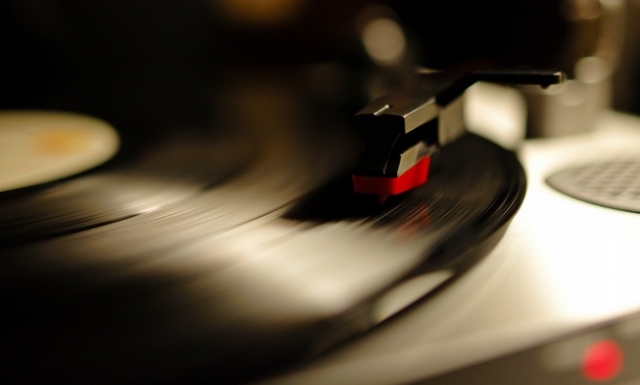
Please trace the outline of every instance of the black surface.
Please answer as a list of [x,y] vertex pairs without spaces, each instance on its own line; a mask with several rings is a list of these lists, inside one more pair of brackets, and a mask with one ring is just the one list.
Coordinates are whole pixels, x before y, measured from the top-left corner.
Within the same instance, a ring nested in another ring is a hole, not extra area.
[[[281,154],[269,152],[248,168],[217,185],[206,187],[188,197],[120,221],[29,244],[13,244],[0,250],[0,294],[2,342],[2,375],[26,382],[93,383],[152,383],[202,379],[210,381],[237,382],[302,362],[359,335],[380,321],[371,317],[376,298],[393,285],[416,274],[447,268],[460,274],[487,251],[485,243],[499,235],[518,208],[524,194],[524,175],[514,155],[479,137],[467,135],[435,157],[430,183],[405,195],[390,198],[384,205],[352,192],[346,163],[310,174],[320,153],[334,153],[336,147],[310,146],[281,160],[288,166],[271,168]],[[70,199],[66,211],[87,214],[85,205]],[[86,175],[91,184],[105,183]],[[258,179],[247,178],[257,170]],[[316,175],[314,183],[305,178]]]

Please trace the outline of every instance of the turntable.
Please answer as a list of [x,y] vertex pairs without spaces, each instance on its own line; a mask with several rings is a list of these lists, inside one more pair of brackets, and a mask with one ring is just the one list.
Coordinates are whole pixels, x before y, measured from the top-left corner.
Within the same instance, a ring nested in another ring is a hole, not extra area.
[[[265,384],[532,383],[634,383],[640,374],[633,362],[640,356],[640,288],[636,277],[637,260],[640,118],[606,109],[593,125],[567,135],[510,141],[504,127],[552,128],[566,83],[544,89],[504,87],[504,83],[552,84],[561,80],[556,72],[426,71],[407,77],[406,62],[363,65],[361,57],[310,65],[275,62],[247,66],[240,48],[230,66],[203,68],[195,31],[205,23],[196,6],[158,5],[174,20],[190,21],[167,29],[180,37],[157,66],[152,66],[158,46],[134,33],[126,45],[91,23],[91,17],[110,15],[115,9],[101,3],[92,11],[70,1],[60,8],[71,28],[90,32],[33,54],[49,61],[57,76],[28,97],[10,83],[0,119],[4,165],[0,172],[0,302],[2,306],[2,378],[17,383],[244,383]],[[161,19],[134,12],[121,16],[145,29]],[[142,49],[146,54],[126,65],[108,55]],[[62,20],[53,18],[46,24],[28,24],[27,32],[38,32]],[[396,117],[413,115],[418,121],[398,128]],[[549,119],[525,122],[525,109]],[[388,9],[377,7],[368,16],[389,16]],[[106,45],[111,51],[86,50],[93,43]],[[66,53],[55,60],[46,56],[52,51]],[[184,66],[175,73],[165,63]],[[147,10],[141,1],[132,9]]]

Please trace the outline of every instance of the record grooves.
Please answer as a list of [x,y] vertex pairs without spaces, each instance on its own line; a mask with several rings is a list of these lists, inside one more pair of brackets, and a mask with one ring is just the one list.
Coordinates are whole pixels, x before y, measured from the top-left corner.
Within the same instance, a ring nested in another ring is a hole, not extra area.
[[[353,147],[284,133],[275,146],[266,136],[258,149],[244,146],[186,143],[183,153],[171,142],[177,156],[159,158],[124,169],[93,173],[7,199],[0,207],[2,236],[0,275],[3,338],[2,351],[13,357],[2,365],[3,374],[30,382],[55,379],[67,383],[157,383],[196,379],[231,382],[242,381],[313,357],[384,321],[413,302],[396,304],[382,317],[378,309],[386,294],[413,278],[436,272],[446,272],[446,284],[479,259],[499,236],[524,199],[525,176],[515,155],[482,138],[468,134],[435,156],[428,184],[379,205],[374,198],[354,193],[349,178]],[[442,285],[435,285],[413,300],[418,300]]]
[[17,191],[4,192],[0,204],[0,245],[6,246],[19,245],[96,228],[128,219],[192,197],[223,182],[247,167],[251,157],[250,150],[224,140],[200,142],[195,140],[173,139],[171,149],[158,145],[139,162],[130,162],[128,167],[105,168],[60,181]]

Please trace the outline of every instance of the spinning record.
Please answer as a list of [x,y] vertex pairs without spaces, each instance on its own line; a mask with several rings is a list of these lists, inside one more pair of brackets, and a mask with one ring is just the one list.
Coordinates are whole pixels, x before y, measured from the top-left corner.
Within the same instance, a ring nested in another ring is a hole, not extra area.
[[[478,136],[467,133],[433,157],[429,182],[411,191],[390,197],[381,205],[375,197],[354,193],[351,182],[354,152],[341,123],[300,117],[296,98],[258,99],[257,107],[232,116],[238,135],[190,136],[186,133],[154,142],[134,162],[69,179],[37,189],[6,195],[1,204],[0,294],[3,362],[0,375],[26,382],[95,383],[172,383],[191,380],[231,383],[247,381],[315,357],[352,339],[428,297],[460,274],[494,245],[521,203],[525,190],[524,173],[514,154]],[[248,94],[228,101],[241,100],[244,109]],[[258,113],[266,109],[273,113],[266,117]]]

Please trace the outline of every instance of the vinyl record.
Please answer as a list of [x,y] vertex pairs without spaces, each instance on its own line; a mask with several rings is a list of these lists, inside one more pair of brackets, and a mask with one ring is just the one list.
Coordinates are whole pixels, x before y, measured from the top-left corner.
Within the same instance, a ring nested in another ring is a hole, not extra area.
[[[172,383],[201,380],[211,383],[243,382],[313,358],[363,333],[426,298],[462,273],[493,246],[522,201],[525,190],[524,172],[513,153],[470,133],[435,155],[428,184],[379,205],[377,198],[353,193],[350,178],[354,149],[330,130],[299,130],[299,121],[282,121],[283,112],[271,120],[248,112],[234,124],[261,128],[225,139],[182,136],[154,143],[133,163],[64,181],[45,188],[6,197],[1,203],[0,303],[5,312],[2,319],[2,376],[28,382],[91,383]],[[289,103],[269,106],[289,110]],[[253,111],[264,111],[264,104]]]

